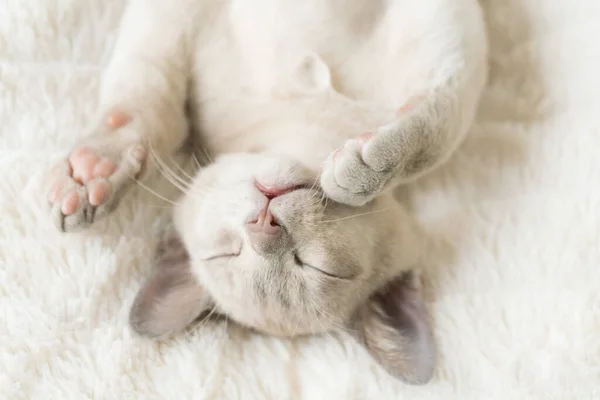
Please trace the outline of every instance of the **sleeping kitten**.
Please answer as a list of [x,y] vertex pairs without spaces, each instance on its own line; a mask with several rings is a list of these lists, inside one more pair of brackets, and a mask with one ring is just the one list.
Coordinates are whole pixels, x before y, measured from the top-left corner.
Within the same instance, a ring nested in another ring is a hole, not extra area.
[[[99,112],[89,134],[54,170],[49,199],[57,226],[65,232],[88,226],[111,212],[136,179],[143,180],[155,172],[158,164],[180,150],[191,136],[216,161],[200,171],[174,211],[173,228],[167,228],[159,245],[153,272],[138,294],[131,312],[131,324],[138,333],[156,338],[178,333],[199,316],[213,310],[260,332],[286,337],[342,329],[351,333],[390,374],[411,383],[426,383],[433,374],[435,351],[418,281],[419,230],[391,196],[391,189],[427,173],[448,159],[470,128],[486,78],[486,36],[477,0],[258,0],[251,2],[231,0],[131,0],[127,6],[114,52],[102,80]],[[186,115],[186,102],[190,102],[191,116]]]

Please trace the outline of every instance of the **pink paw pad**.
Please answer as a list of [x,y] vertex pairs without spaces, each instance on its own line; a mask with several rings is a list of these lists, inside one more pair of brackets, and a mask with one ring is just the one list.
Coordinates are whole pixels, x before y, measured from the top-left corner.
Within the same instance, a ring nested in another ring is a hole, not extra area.
[[62,191],[66,184],[67,183],[65,179],[59,179],[55,184],[49,194],[49,201],[52,203],[56,202],[59,198]]
[[73,152],[69,158],[70,165],[72,170],[72,176],[78,183],[85,184],[96,178],[106,178],[113,174],[117,167],[116,163],[106,158],[101,157],[91,150],[85,147],[80,147],[73,151]]
[[126,125],[131,121],[132,117],[128,114],[117,110],[112,110],[114,111],[109,112],[106,118],[105,122],[106,126],[111,128],[116,129],[120,128]]
[[147,155],[146,149],[142,146],[136,146],[132,148],[131,148],[129,152],[132,157],[139,162],[143,162],[145,159]]
[[103,178],[107,178],[114,173],[117,167],[116,163],[106,158],[102,158],[94,167],[93,172],[93,177],[96,178],[102,177]]
[[93,206],[97,206],[101,204],[106,201],[110,193],[110,185],[107,181],[103,180],[93,180],[88,186],[88,197],[89,203]]
[[87,184],[94,176],[94,168],[100,162],[100,157],[96,153],[85,147],[81,147],[74,150],[69,159],[73,172],[72,177],[80,183]]
[[63,214],[68,215],[75,213],[79,204],[79,198],[78,194],[76,190],[71,190],[63,197],[61,205],[61,210]]
[[346,142],[343,148],[340,148],[334,151],[331,156],[333,161],[336,161],[341,155],[345,147],[350,146],[352,146],[357,143],[361,146],[363,146],[372,138],[373,134],[372,132],[366,132],[361,134],[355,139],[350,140]]
[[[50,186],[48,196],[52,215],[56,226],[64,232],[72,231],[81,227],[87,226],[111,212],[119,201],[119,194],[123,193],[132,183],[131,177],[140,173],[147,155],[145,147],[137,143],[121,149],[115,148],[118,143],[106,143],[96,147],[92,138],[91,144],[75,146],[68,157],[54,167],[50,172]],[[119,126],[128,122],[128,116],[118,115],[112,115],[113,119],[106,122],[112,126]]]
[[373,134],[374,133],[369,132],[365,132],[358,136],[356,140],[362,145],[366,144],[366,142],[372,138]]
[[107,200],[110,194],[111,186],[107,180],[117,169],[117,163],[107,158],[99,156],[96,152],[85,146],[81,146],[73,150],[67,162],[56,167],[52,170],[50,175],[54,182],[49,194],[49,200],[51,204],[58,203],[64,215],[73,215],[81,204],[80,193],[75,189],[69,189],[73,183],[81,185],[87,185],[88,197],[89,203],[93,206],[99,206]]

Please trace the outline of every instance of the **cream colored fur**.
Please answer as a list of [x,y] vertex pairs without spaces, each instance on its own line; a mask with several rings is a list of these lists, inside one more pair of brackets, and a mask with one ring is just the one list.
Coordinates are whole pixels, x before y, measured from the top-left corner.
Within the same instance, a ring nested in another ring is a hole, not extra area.
[[[121,32],[102,84],[100,115],[116,107],[134,114],[138,123],[125,128],[152,139],[159,156],[166,157],[181,146],[187,128],[182,113],[190,80],[194,125],[200,132],[199,144],[211,155],[242,151],[266,151],[288,156],[319,172],[333,150],[345,144],[349,148],[334,166],[330,159],[324,168],[321,183],[330,198],[353,205],[362,205],[380,193],[421,175],[446,160],[463,137],[471,123],[487,73],[486,58],[487,42],[479,8],[475,0],[429,0],[425,2],[403,1],[373,3],[363,0],[340,1],[336,0],[303,2],[263,0],[251,3],[219,1],[180,0],[176,2],[156,2],[149,7],[144,0],[132,0],[121,22]],[[361,149],[351,140],[368,130],[376,136]],[[415,109],[399,114],[399,109],[411,104]],[[354,159],[354,151],[360,151],[364,163]]]
[[[0,24],[3,62],[2,101],[4,166],[9,173],[3,184],[3,277],[5,284],[2,388],[8,398],[98,398],[171,396],[228,398],[335,397],[341,383],[348,391],[338,397],[431,398],[520,398],[594,398],[596,345],[594,331],[597,319],[595,228],[592,216],[596,196],[588,184],[596,179],[593,154],[595,114],[586,111],[595,101],[595,44],[586,32],[597,23],[593,3],[562,9],[557,2],[497,2],[487,5],[492,34],[492,80],[471,137],[448,168],[411,189],[415,210],[428,229],[439,236],[427,258],[435,268],[428,275],[427,297],[433,306],[436,335],[443,350],[442,366],[432,386],[420,388],[403,387],[368,367],[371,361],[343,337],[285,342],[258,337],[217,326],[206,326],[192,338],[165,346],[137,342],[124,328],[128,306],[140,281],[139,260],[146,260],[148,222],[157,209],[146,205],[154,200],[138,189],[116,215],[87,234],[53,238],[55,229],[46,222],[39,189],[44,157],[55,140],[61,140],[57,157],[91,119],[98,70],[87,66],[97,64],[119,14],[119,5],[100,7],[83,2],[46,4],[44,8],[28,8],[28,3],[10,4]],[[573,220],[588,240],[567,241]],[[65,70],[56,61],[75,60],[81,67]],[[563,141],[565,131],[573,134],[571,141]],[[570,55],[560,59],[558,48]],[[89,18],[98,24],[81,24]],[[518,190],[522,195],[509,199]]]
[[[90,225],[115,210],[132,181],[123,178],[131,174],[144,181],[180,148],[189,149],[190,142],[202,148],[211,165],[197,172],[190,182],[179,176],[172,180],[185,192],[175,208],[175,232],[170,240],[169,251],[157,252],[152,274],[134,301],[130,319],[135,332],[158,339],[177,334],[205,311],[266,334],[288,337],[341,330],[355,337],[389,373],[410,383],[426,383],[433,374],[436,356],[429,323],[419,290],[411,286],[421,265],[418,229],[389,193],[396,185],[424,174],[447,159],[470,127],[486,76],[486,38],[477,2],[433,0],[414,9],[415,2],[372,3],[364,0],[295,2],[159,1],[133,0],[125,11],[115,49],[103,78],[98,119],[90,124],[90,135],[74,149],[67,164],[61,161],[59,176],[51,179],[52,215],[61,231],[69,231]],[[85,181],[97,159],[83,154],[82,147],[118,164],[116,172]],[[255,187],[298,187],[293,193],[269,200]],[[128,116],[125,124],[114,126],[104,122],[115,110]],[[108,197],[97,203],[99,185],[110,186]],[[260,218],[267,206],[272,216],[264,228]],[[139,175],[143,153],[150,153]],[[189,108],[192,124],[186,122]]]
[[[139,335],[160,339],[179,334],[198,317],[215,314],[262,333],[285,337],[340,331],[355,337],[390,374],[409,383],[424,384],[433,376],[437,355],[419,284],[421,244],[419,229],[392,196],[391,190],[430,171],[448,159],[470,127],[487,75],[487,42],[480,9],[475,0],[373,3],[365,0],[259,1],[251,3],[215,0],[131,1],[125,11],[114,50],[103,77],[98,117],[90,123],[88,135],[51,171],[49,197],[52,218],[63,233],[85,228],[112,213],[137,179],[142,186],[156,170],[169,171],[172,182],[184,192],[174,208],[174,228],[158,246],[151,274],[133,303],[130,324]],[[164,162],[180,150],[197,153],[200,148],[209,161],[191,176],[171,173]],[[285,189],[285,194],[272,199],[264,187]]]

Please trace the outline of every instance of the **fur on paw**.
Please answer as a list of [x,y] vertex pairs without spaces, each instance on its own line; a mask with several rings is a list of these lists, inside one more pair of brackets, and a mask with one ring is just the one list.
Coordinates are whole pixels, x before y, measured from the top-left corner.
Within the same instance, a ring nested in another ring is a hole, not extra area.
[[361,206],[370,201],[383,190],[391,175],[391,171],[377,171],[365,162],[365,157],[373,140],[374,133],[367,132],[360,135],[356,138],[347,141],[343,147],[333,152],[325,162],[321,176],[321,185],[328,197],[335,201],[352,206]]
[[347,141],[344,146],[331,154],[325,162],[321,177],[321,185],[326,194],[334,201],[354,206],[362,206],[373,199],[396,182],[416,177],[439,160],[439,146],[424,139],[429,126],[420,118],[407,118],[410,113],[414,114],[425,98],[425,95],[416,95],[399,108],[389,122],[381,126],[372,133],[364,133],[353,139]]
[[113,210],[126,190],[133,182],[132,178],[137,177],[142,169],[147,155],[146,149],[141,145],[137,144],[128,147],[119,154],[111,155],[104,151],[98,150],[91,146],[82,145],[75,148],[71,153],[68,158],[57,165],[51,170],[50,183],[49,201],[51,208],[51,212],[55,225],[63,232],[73,231],[78,229],[87,227]]

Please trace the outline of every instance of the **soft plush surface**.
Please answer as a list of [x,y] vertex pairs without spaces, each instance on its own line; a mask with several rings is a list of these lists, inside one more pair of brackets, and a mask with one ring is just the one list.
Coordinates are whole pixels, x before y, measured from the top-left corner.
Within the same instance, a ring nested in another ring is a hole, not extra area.
[[426,290],[440,352],[439,368],[433,380],[424,387],[406,386],[387,377],[358,346],[342,334],[289,342],[251,335],[224,323],[206,325],[178,341],[157,344],[139,339],[127,327],[128,309],[147,267],[152,241],[151,224],[166,204],[139,187],[110,220],[83,234],[60,235],[52,225],[45,207],[44,170],[85,133],[86,122],[93,114],[101,65],[107,59],[123,5],[121,0],[1,0],[0,11],[0,398],[5,399],[415,399],[600,399],[600,45],[600,3],[596,0],[483,0],[491,41],[490,79],[472,135],[448,165],[410,189],[405,198],[431,234]]

